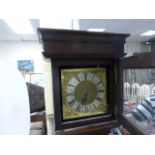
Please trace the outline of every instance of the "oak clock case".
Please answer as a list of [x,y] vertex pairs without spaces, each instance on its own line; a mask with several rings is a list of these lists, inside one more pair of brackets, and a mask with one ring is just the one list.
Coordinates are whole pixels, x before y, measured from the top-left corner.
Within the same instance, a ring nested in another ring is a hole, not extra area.
[[61,69],[61,84],[62,104],[63,120],[65,120],[77,118],[81,118],[87,116],[91,116],[95,115],[106,114],[107,112],[107,85],[106,68],[76,68],[74,69]]
[[[82,123],[82,125],[86,125],[98,122],[109,120],[115,117],[114,107],[115,95],[113,91],[116,87],[115,82],[115,75],[114,71],[115,65],[115,61],[108,59],[103,61],[102,59],[96,59],[92,61],[91,59],[86,61],[85,59],[81,60],[77,59],[78,60],[56,60],[52,61],[53,75],[54,98],[55,105],[54,106],[55,116],[56,114],[55,121],[55,126],[56,130],[60,130],[69,128],[80,127]],[[111,94],[111,96],[108,95]]]
[[56,134],[104,134],[109,132],[111,128],[118,125],[117,115],[118,116],[120,88],[119,85],[119,61],[124,55],[124,47],[125,39],[130,35],[126,34],[102,33],[71,30],[42,29],[38,29],[39,39],[43,46],[44,51],[43,54],[46,58],[50,58],[51,60],[52,75],[53,85],[53,94],[54,114],[54,123],[55,127],[54,129]]

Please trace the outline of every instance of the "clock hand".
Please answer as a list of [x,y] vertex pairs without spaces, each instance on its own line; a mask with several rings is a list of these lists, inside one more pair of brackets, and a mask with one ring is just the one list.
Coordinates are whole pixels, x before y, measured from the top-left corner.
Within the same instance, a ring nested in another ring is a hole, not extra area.
[[85,105],[89,98],[89,94],[87,89],[83,96],[81,100],[82,104],[84,104]]

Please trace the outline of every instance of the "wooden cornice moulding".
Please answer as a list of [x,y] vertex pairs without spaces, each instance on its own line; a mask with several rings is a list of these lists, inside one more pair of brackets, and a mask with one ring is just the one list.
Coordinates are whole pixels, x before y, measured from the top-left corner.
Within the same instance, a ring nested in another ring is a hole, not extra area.
[[45,57],[57,58],[60,55],[61,58],[65,58],[65,54],[69,58],[73,58],[79,55],[91,54],[92,55],[97,55],[101,57],[107,57],[111,54],[116,55],[117,58],[119,54],[124,54],[124,47],[125,39],[130,35],[128,34],[121,34],[109,33],[89,32],[85,31],[69,30],[48,29],[47,29],[39,28],[38,31],[39,39],[43,46],[44,51],[43,53]]
[[136,55],[129,57],[126,58],[121,60],[121,65],[124,69],[124,67],[127,68],[135,68],[133,69],[138,68],[148,68],[155,67],[155,52],[142,52],[144,53],[140,53]]

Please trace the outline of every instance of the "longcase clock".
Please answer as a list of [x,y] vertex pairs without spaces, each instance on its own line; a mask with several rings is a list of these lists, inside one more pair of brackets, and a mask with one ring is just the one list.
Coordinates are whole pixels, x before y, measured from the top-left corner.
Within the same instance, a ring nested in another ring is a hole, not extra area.
[[118,124],[117,117],[118,113],[119,93],[119,61],[124,55],[124,47],[125,39],[130,35],[126,34],[102,33],[81,31],[69,30],[44,29],[39,28],[38,31],[39,37],[44,49],[43,55],[46,57],[51,59],[53,82],[53,90],[54,104],[54,109],[55,131],[56,134],[104,134],[108,133],[110,129]]

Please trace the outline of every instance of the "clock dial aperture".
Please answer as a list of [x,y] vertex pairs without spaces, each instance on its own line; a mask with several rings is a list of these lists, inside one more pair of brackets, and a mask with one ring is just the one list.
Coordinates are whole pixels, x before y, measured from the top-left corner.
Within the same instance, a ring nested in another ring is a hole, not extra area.
[[63,104],[63,119],[66,119],[82,117],[86,116],[99,114],[103,114],[107,112],[106,88],[106,68],[99,68],[101,69],[95,68],[84,68],[80,69],[65,69],[61,70],[62,88],[62,93],[63,101],[65,101]]

